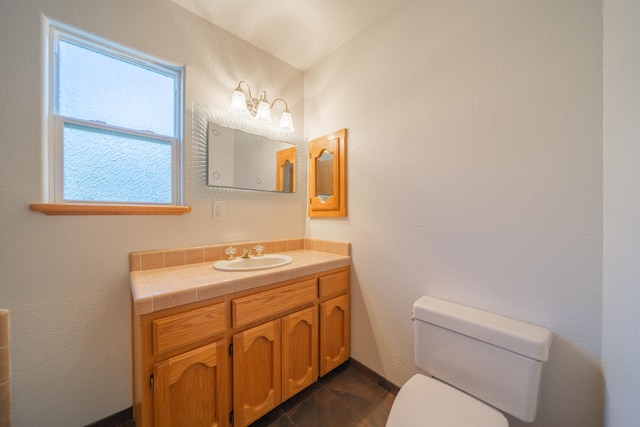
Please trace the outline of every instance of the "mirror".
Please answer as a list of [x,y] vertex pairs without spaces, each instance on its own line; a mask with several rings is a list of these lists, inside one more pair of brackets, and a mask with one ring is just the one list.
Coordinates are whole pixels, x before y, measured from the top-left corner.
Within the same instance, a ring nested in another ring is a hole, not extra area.
[[308,216],[313,217],[346,217],[346,128],[327,135],[310,141],[308,145],[309,154],[308,161],[308,191],[309,195],[308,204]]
[[284,192],[289,193],[295,192],[296,145],[269,138],[265,136],[223,126],[211,121],[207,125],[207,184],[210,186],[241,189]]
[[322,150],[322,154],[316,159],[316,179],[317,197],[321,198],[324,203],[334,194],[333,183],[334,159],[334,155],[326,150]]
[[[305,191],[296,191],[296,189],[306,188],[306,172],[305,151],[298,147],[306,147],[306,139],[301,135],[276,129],[270,124],[258,121],[253,118],[230,113],[226,110],[210,105],[193,103],[192,134],[194,175],[198,183],[202,182],[204,188],[210,188],[219,198],[224,194],[229,194],[223,197],[247,198],[254,200],[306,199]],[[268,156],[260,160],[256,158],[248,161],[253,161],[256,169],[266,168],[267,164],[272,169],[261,176],[244,177],[236,183],[236,179],[226,179],[228,171],[234,169],[245,170],[249,167],[235,157],[235,139],[249,138],[249,136],[238,134],[234,131],[240,131],[251,136],[253,146],[255,147],[257,137],[281,144],[282,149],[273,149],[278,155]],[[221,135],[209,136],[212,130],[225,135],[234,143],[221,144],[227,151],[218,152],[212,140],[222,140]],[[270,181],[273,187],[266,187],[266,181]],[[255,185],[259,177],[262,184]],[[225,181],[221,182],[225,170]],[[254,185],[245,184],[250,180]]]
[[287,148],[277,151],[276,156],[276,191],[283,192],[295,192],[295,169],[296,149],[295,145]]

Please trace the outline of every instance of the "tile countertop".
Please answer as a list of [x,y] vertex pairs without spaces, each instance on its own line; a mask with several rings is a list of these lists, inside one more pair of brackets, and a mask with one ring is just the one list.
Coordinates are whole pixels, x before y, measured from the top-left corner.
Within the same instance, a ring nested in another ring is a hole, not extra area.
[[209,262],[148,270],[130,272],[130,281],[135,315],[142,315],[178,306],[284,281],[351,265],[351,257],[312,250],[301,249],[293,251],[281,252],[292,257],[293,261],[288,265],[264,270],[240,272],[230,272],[220,271],[213,268],[214,262]]

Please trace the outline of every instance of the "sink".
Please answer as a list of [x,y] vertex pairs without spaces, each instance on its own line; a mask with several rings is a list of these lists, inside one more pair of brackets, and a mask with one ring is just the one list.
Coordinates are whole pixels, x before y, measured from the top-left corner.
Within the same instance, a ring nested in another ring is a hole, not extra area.
[[213,266],[215,269],[223,271],[249,271],[260,270],[278,267],[286,265],[292,262],[293,259],[289,256],[276,254],[268,254],[259,257],[239,258],[232,260],[217,261]]

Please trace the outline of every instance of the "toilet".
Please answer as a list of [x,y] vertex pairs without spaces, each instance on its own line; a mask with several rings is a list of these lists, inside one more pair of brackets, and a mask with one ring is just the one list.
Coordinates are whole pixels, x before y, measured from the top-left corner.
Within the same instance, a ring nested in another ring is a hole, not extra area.
[[542,368],[547,360],[553,334],[547,329],[473,308],[430,297],[424,295],[413,304],[413,317],[415,333],[415,360],[417,366],[431,375],[416,374],[402,386],[392,406],[387,422],[386,427],[508,427],[508,422],[503,412],[510,414],[526,422],[532,422],[536,416]]

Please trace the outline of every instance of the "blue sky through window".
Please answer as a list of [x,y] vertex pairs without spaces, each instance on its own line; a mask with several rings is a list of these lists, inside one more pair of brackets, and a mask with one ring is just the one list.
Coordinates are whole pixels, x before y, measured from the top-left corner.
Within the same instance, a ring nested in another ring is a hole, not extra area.
[[174,116],[175,118],[174,103],[175,78],[80,46],[61,39],[59,43],[58,84],[58,114],[83,120],[104,122],[110,125],[151,132],[162,135],[175,136]]

